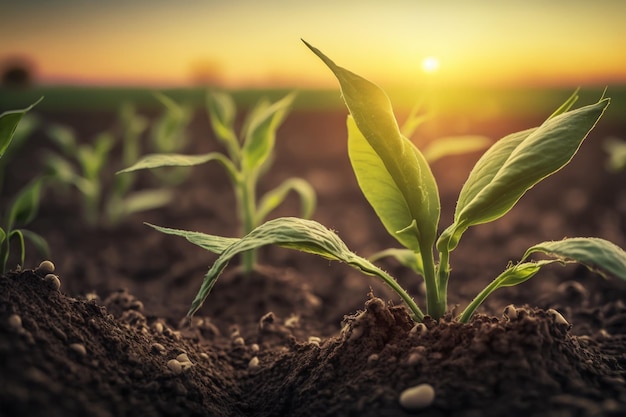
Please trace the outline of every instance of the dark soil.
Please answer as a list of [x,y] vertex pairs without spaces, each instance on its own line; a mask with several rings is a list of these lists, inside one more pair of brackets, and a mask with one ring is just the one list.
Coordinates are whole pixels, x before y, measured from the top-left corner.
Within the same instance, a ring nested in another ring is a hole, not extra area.
[[[624,125],[602,127],[602,122],[569,166],[529,192],[514,210],[500,221],[470,229],[453,255],[448,316],[438,321],[427,318],[423,326],[415,326],[401,302],[382,284],[347,267],[309,255],[276,248],[263,248],[259,269],[248,277],[234,265],[228,268],[197,315],[188,323],[184,316],[214,255],[173,236],[165,236],[144,226],[143,222],[231,236],[238,234],[232,191],[225,175],[216,164],[196,167],[188,181],[177,188],[177,204],[131,217],[115,228],[87,228],[82,221],[76,194],[47,193],[39,218],[29,227],[49,239],[61,284],[59,292],[32,269],[15,270],[0,278],[0,416],[521,416],[626,416],[626,284],[615,279],[604,280],[581,267],[550,267],[519,287],[499,290],[484,304],[469,325],[461,325],[453,319],[478,291],[534,243],[570,236],[599,236],[626,248],[626,175],[607,173],[600,141],[611,133],[623,137]],[[336,231],[352,249],[363,256],[394,245],[357,189],[345,152],[345,113],[305,112],[291,114],[279,134],[276,163],[260,185],[265,191],[291,175],[309,179],[320,195],[315,219]],[[433,164],[442,196],[442,228],[450,223],[456,196],[478,154],[446,159]],[[112,123],[112,114],[44,114],[45,118],[72,124],[87,138]],[[398,400],[404,389],[427,383],[435,389],[434,403],[420,411],[405,410]],[[195,137],[188,152],[207,152],[217,147],[202,116],[194,120]],[[391,261],[383,265],[423,305],[423,292],[418,279]],[[490,130],[463,129],[496,137],[538,124],[541,118],[488,126]],[[27,177],[38,152],[18,155],[10,170],[16,181]],[[291,199],[273,215],[297,215],[297,199]],[[34,150],[48,147],[42,132],[32,140]],[[40,261],[30,251],[27,267],[34,268]],[[153,179],[146,172],[139,185],[148,187]],[[450,124],[446,134],[463,133]]]

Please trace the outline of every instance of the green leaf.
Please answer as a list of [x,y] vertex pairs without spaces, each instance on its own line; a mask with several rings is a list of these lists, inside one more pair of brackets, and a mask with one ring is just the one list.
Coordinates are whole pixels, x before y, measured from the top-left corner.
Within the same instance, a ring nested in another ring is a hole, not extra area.
[[0,246],[3,245],[5,240],[7,236],[5,231],[4,229],[0,227]]
[[116,174],[131,172],[144,169],[151,169],[172,166],[186,167],[200,165],[212,161],[217,161],[223,165],[232,179],[237,180],[239,175],[236,168],[226,156],[218,152],[212,152],[207,154],[197,155],[169,154],[150,154],[145,156],[130,167],[119,171]]
[[110,199],[107,208],[107,212],[109,219],[112,223],[116,223],[125,217],[135,213],[147,211],[165,206],[173,200],[174,194],[172,190],[166,189],[150,189],[152,190],[137,191],[130,194],[123,198],[119,197]]
[[207,109],[209,114],[210,122],[218,140],[227,148],[231,160],[235,161],[239,161],[241,157],[241,150],[234,127],[236,112],[236,106],[231,96],[227,94],[219,92],[208,92],[206,101]]
[[25,257],[25,247],[24,236],[21,230],[17,229],[18,230],[12,230],[9,235],[9,240],[10,240],[15,237],[17,237],[20,249],[19,252],[20,265],[24,265]]
[[20,110],[14,110],[3,112],[0,116],[0,159],[4,155],[12,140],[18,125],[24,114],[30,110],[44,98],[42,97],[27,108]]
[[276,188],[266,193],[259,202],[256,217],[256,224],[260,224],[267,216],[285,200],[290,191],[294,191],[299,195],[302,209],[301,210],[303,218],[311,218],[316,204],[316,195],[314,190],[309,183],[302,179],[298,178],[291,178],[286,180]]
[[451,250],[456,247],[463,232],[473,225],[489,222],[500,218],[512,208],[527,190],[543,179],[559,170],[571,160],[590,131],[594,127],[609,103],[609,99],[603,99],[597,103],[558,115],[547,120],[540,127],[513,134],[493,145],[478,162],[472,171],[460,194],[455,213],[454,222],[441,236],[438,243],[440,251],[444,249]]
[[321,256],[327,259],[342,261],[367,274],[377,276],[393,288],[409,306],[417,320],[423,319],[423,314],[414,302],[395,280],[365,259],[357,256],[348,249],[343,241],[333,232],[315,221],[288,217],[271,220],[256,228],[251,232],[226,248],[206,274],[201,287],[187,315],[192,316],[201,306],[209,294],[219,276],[232,258],[238,254],[271,244]]
[[284,119],[296,95],[292,93],[280,100],[268,106],[261,105],[260,110],[253,111],[245,132],[245,137],[242,152],[242,170],[249,172],[261,167],[270,156],[273,151],[276,137],[276,131]]
[[[415,221],[417,236],[422,253],[431,252],[436,238],[440,211],[439,195],[436,183],[429,166],[422,154],[412,143],[401,134],[388,97],[381,88],[367,80],[337,65],[317,49],[305,42],[308,47],[330,68],[339,81],[344,99],[357,127],[382,161],[401,194],[410,213],[411,220]],[[410,221],[400,227],[404,229],[411,225]]]
[[29,230],[21,229],[21,233],[23,234],[23,237],[31,243],[39,253],[41,255],[45,257],[49,257],[50,253],[50,249],[48,244],[46,240],[40,235],[36,233]]
[[351,164],[361,190],[383,224],[389,234],[399,241],[403,246],[414,251],[420,251],[420,246],[416,235],[411,233],[397,233],[413,222],[413,216],[401,191],[381,159],[357,127],[352,116],[348,116],[347,122],[348,130],[348,151]]
[[422,106],[423,102],[419,102],[412,108],[411,112],[405,121],[402,125],[400,130],[403,135],[408,138],[411,138],[419,126],[432,118],[432,114],[426,113],[418,114]]
[[7,223],[7,232],[10,234],[13,229],[13,226],[17,223],[23,225],[30,223],[35,217],[38,210],[42,184],[44,180],[40,179],[36,179],[21,190],[10,207]]
[[143,223],[163,233],[177,236],[185,238],[190,242],[200,247],[213,253],[220,254],[233,244],[240,240],[237,238],[230,238],[211,235],[199,232],[195,232],[158,226],[148,223]]
[[424,269],[421,257],[410,249],[404,249],[390,248],[378,252],[368,257],[368,261],[375,262],[385,258],[390,257],[395,259],[402,265],[409,268],[418,274],[424,276]]
[[465,136],[454,136],[437,138],[437,139],[424,148],[423,154],[426,159],[430,163],[446,156],[464,154],[487,148],[491,144],[491,140],[485,136],[473,135],[467,135]]
[[626,252],[612,242],[599,238],[570,238],[557,241],[553,241],[543,242],[533,246],[527,250],[522,259],[523,260],[527,259],[532,253],[540,252],[555,258],[560,261],[565,262],[574,262],[582,264],[591,270],[601,275],[606,277],[606,272],[619,278],[626,280]]
[[68,156],[74,156],[76,152],[78,146],[78,142],[74,130],[69,127],[62,125],[57,124],[53,124],[46,129],[47,133],[50,137],[61,149],[64,154]]

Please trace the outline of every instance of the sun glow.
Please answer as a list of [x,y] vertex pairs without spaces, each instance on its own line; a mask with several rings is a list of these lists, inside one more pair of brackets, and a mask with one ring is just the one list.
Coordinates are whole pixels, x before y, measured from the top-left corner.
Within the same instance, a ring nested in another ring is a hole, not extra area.
[[422,70],[426,73],[433,73],[437,72],[440,66],[440,62],[437,58],[432,56],[428,56],[423,59],[421,64]]

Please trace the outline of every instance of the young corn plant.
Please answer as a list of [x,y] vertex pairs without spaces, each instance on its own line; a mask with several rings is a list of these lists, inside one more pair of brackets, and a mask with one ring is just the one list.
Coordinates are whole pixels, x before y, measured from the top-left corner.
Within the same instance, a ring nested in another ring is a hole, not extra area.
[[[47,243],[43,237],[36,233],[22,228],[18,228],[19,225],[24,226],[31,222],[36,216],[38,210],[43,178],[36,178],[21,190],[8,206],[0,232],[0,261],[1,273],[5,272],[10,253],[12,239],[17,239],[19,243],[19,253],[20,265],[24,264],[26,249],[25,240],[29,240],[42,254],[46,255],[50,252]],[[0,159],[4,156],[12,141],[19,124],[27,112],[40,102],[41,100],[22,110],[8,111],[0,114]]]
[[[292,190],[300,196],[303,217],[310,217],[314,209],[316,197],[312,187],[301,178],[289,178],[276,188],[270,191],[257,202],[256,191],[259,179],[269,168],[272,161],[277,129],[282,123],[295,96],[291,94],[274,103],[263,100],[251,110],[243,125],[241,141],[235,132],[236,105],[230,95],[219,92],[210,92],[207,96],[207,108],[212,128],[217,138],[226,150],[227,154],[216,152],[200,155],[186,155],[174,153],[162,153],[147,155],[135,164],[117,173],[126,173],[144,169],[167,167],[186,167],[198,165],[213,161],[220,163],[226,170],[234,188],[242,235],[246,235],[262,223],[272,211],[282,203]],[[210,246],[203,246],[201,233],[148,225],[164,233],[181,236],[210,250]],[[253,270],[256,260],[254,248],[242,253],[242,263],[244,271],[248,273]]]
[[[387,230],[403,248],[392,250],[426,282],[426,312],[422,310],[408,293],[389,275],[370,261],[351,252],[335,233],[315,221],[296,218],[278,218],[264,223],[240,239],[200,234],[188,236],[189,240],[220,255],[208,271],[188,313],[192,315],[201,307],[221,273],[235,254],[270,244],[319,255],[325,258],[344,262],[367,274],[379,277],[393,289],[407,305],[416,321],[421,321],[426,314],[438,319],[447,311],[447,292],[450,269],[450,254],[457,246],[465,231],[472,226],[497,220],[508,212],[526,192],[538,182],[559,170],[570,161],[587,135],[602,115],[609,103],[609,98],[602,98],[594,104],[570,110],[577,98],[575,94],[538,127],[511,134],[499,140],[486,151],[473,168],[459,195],[453,222],[441,235],[437,235],[440,212],[438,188],[429,165],[421,151],[400,132],[389,99],[382,89],[365,79],[337,65],[316,48],[306,44],[326,65],[338,79],[343,97],[350,113],[347,120],[349,156],[360,188]],[[579,263],[605,276],[612,275],[626,280],[626,253],[616,245],[603,239],[578,237],[538,243],[527,250],[518,263],[512,263],[468,304],[457,320],[467,322],[486,297],[499,288],[517,285],[531,278],[545,265]],[[541,253],[545,259],[530,260],[533,253]]]
[[172,198],[172,191],[166,188],[158,188],[141,191],[132,191],[134,176],[116,177],[109,187],[106,183],[106,169],[112,151],[117,143],[121,141],[123,165],[129,165],[137,161],[140,150],[140,137],[147,127],[147,120],[136,113],[131,105],[123,105],[120,111],[121,134],[118,138],[112,131],[101,132],[89,143],[80,144],[74,131],[67,126],[55,124],[48,127],[47,132],[60,149],[60,153],[48,153],[46,162],[52,178],[59,187],[75,186],[82,195],[83,214],[86,221],[92,227],[100,225],[107,227],[114,226],[130,214],[160,207],[170,202]]

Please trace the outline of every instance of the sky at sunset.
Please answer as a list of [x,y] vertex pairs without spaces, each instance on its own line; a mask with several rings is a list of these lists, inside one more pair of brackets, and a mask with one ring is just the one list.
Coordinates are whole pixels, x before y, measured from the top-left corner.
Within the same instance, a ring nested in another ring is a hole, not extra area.
[[0,0],[0,64],[12,57],[27,57],[34,65],[38,81],[45,83],[69,83],[111,85],[187,85],[199,79],[214,80],[225,86],[335,86],[334,81],[320,61],[300,42],[303,37],[341,65],[380,83],[418,83],[423,82],[520,84],[599,85],[626,84],[626,0],[596,0],[592,2],[556,0],[497,1],[493,0],[413,0],[359,1],[217,0],[24,0],[14,1]]

